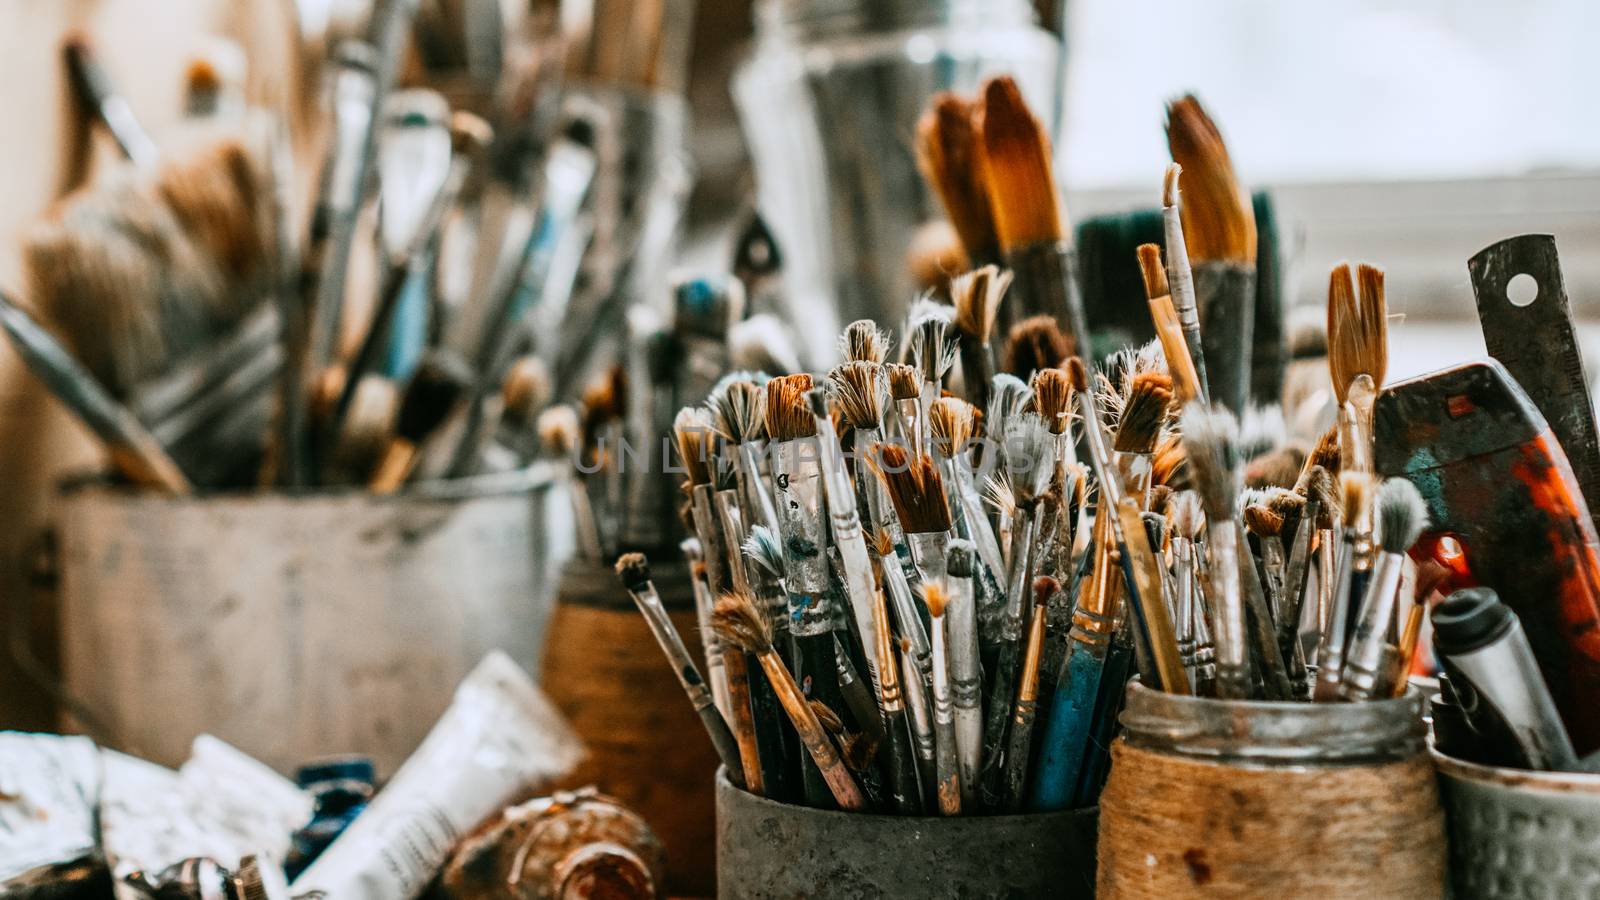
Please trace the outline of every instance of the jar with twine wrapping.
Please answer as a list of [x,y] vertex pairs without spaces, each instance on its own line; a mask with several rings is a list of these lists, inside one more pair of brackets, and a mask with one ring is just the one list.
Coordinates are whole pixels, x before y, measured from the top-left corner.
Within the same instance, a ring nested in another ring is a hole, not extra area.
[[1102,795],[1098,855],[1098,893],[1102,898],[1253,898],[1312,897],[1427,898],[1443,896],[1445,858],[1444,822],[1433,768],[1425,749],[1420,696],[1413,690],[1403,697],[1359,703],[1301,703],[1232,701],[1159,693],[1135,683],[1129,687],[1121,737],[1113,747],[1111,774]]

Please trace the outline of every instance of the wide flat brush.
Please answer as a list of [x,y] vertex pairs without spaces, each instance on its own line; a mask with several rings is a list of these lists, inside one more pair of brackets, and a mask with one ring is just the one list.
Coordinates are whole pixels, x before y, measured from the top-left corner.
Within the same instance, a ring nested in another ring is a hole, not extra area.
[[1001,322],[1005,328],[1031,315],[1051,315],[1066,329],[1074,353],[1088,353],[1089,335],[1082,300],[1078,294],[1052,166],[1049,138],[1039,120],[1029,111],[1014,79],[1003,75],[984,84],[980,124],[983,140],[983,170],[1002,254],[1015,279],[1013,301],[1002,311]]
[[[1195,300],[1205,345],[1204,360],[1208,398],[1238,413],[1243,411],[1248,403],[1255,317],[1256,238],[1255,221],[1249,196],[1240,188],[1220,132],[1192,94],[1172,102],[1168,107],[1167,131],[1169,151],[1187,176],[1188,196],[1181,209],[1184,237],[1193,272]],[[1185,310],[1176,296],[1174,304],[1182,318]]]
[[723,765],[734,783],[743,787],[744,777],[739,748],[726,722],[715,706],[710,692],[670,619],[651,580],[648,562],[643,554],[629,553],[618,558],[616,570],[654,635],[703,725]]

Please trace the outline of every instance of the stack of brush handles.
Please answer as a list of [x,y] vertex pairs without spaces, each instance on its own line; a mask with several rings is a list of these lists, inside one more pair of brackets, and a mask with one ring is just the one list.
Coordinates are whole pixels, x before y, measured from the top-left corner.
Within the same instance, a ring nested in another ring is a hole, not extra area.
[[[359,485],[386,495],[413,481],[513,470],[541,456],[536,419],[552,397],[551,361],[574,373],[614,349],[616,328],[604,326],[623,296],[616,270],[662,254],[642,244],[673,233],[678,188],[647,204],[606,189],[630,141],[654,142],[587,105],[563,102],[559,48],[534,42],[527,53],[507,56],[522,93],[502,106],[476,95],[457,98],[507,127],[499,140],[489,122],[422,88],[401,89],[400,78],[445,77],[456,27],[484,42],[505,39],[499,20],[462,22],[413,0],[375,3],[365,36],[338,42],[325,61],[327,141],[308,224],[294,221],[294,163],[284,120],[244,102],[241,58],[228,70],[202,59],[190,67],[185,128],[159,142],[146,133],[85,40],[71,40],[64,55],[83,110],[115,140],[128,165],[65,199],[23,237],[27,304],[0,295],[0,326],[36,375],[99,437],[122,480],[171,494],[258,487],[294,490]],[[572,64],[586,91],[661,91],[682,83],[687,14],[666,22],[597,37]],[[583,334],[586,356],[568,352],[571,334]],[[475,49],[500,66],[499,49],[486,44]]]

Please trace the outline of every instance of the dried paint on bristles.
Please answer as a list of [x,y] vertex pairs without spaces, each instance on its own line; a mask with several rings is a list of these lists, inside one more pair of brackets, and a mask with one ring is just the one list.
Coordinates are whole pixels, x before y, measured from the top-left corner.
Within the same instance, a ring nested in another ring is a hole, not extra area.
[[1136,251],[1147,298],[1152,299],[1170,295],[1170,290],[1165,269],[1161,257],[1160,247],[1153,243],[1147,243],[1139,246]]
[[993,265],[987,265],[956,277],[951,284],[951,292],[955,310],[954,324],[959,331],[982,344],[987,344],[991,339],[998,310],[1013,277],[1009,270],[1002,271]]
[[858,362],[862,361],[881,364],[886,357],[890,341],[890,336],[871,319],[862,319],[851,323],[841,334],[839,341],[839,350],[842,357],[848,362]]
[[1167,133],[1170,155],[1187,175],[1187,198],[1180,209],[1188,255],[1194,262],[1223,261],[1254,263],[1257,255],[1257,235],[1253,207],[1247,192],[1239,185],[1221,134],[1195,97],[1189,94],[1168,105]]
[[1129,389],[1116,430],[1113,449],[1119,452],[1149,454],[1154,452],[1168,418],[1173,401],[1173,383],[1171,377],[1162,372],[1142,371],[1134,374],[1129,383]]
[[712,417],[709,411],[699,407],[685,407],[678,412],[673,423],[673,432],[680,460],[684,467],[688,482],[692,486],[708,485],[712,480],[712,467],[714,460]]
[[644,591],[650,584],[651,574],[647,558],[643,553],[631,552],[623,554],[616,560],[614,568],[627,590],[636,593]]
[[903,529],[910,534],[944,533],[951,528],[951,516],[938,467],[927,453],[913,460],[905,449],[895,444],[879,443],[872,450],[874,463],[889,495]]
[[1025,319],[1015,324],[1008,334],[1002,354],[1001,368],[1006,372],[1025,380],[1035,371],[1062,366],[1063,361],[1073,354],[1072,342],[1061,329],[1053,316],[1040,315]]
[[1046,575],[1042,575],[1035,578],[1032,586],[1035,605],[1043,607],[1047,605],[1050,598],[1061,590],[1060,582],[1056,578]]
[[1282,533],[1288,535],[1295,533],[1307,502],[1305,498],[1291,490],[1280,487],[1268,489],[1266,507],[1283,520]]
[[949,598],[948,592],[944,586],[934,581],[923,585],[921,592],[930,617],[937,619],[944,615]]
[[1032,405],[1035,412],[1041,417],[1052,435],[1064,434],[1070,423],[1071,389],[1065,372],[1057,367],[1036,370],[1031,386],[1033,391]]
[[935,95],[917,125],[917,158],[924,176],[940,197],[947,215],[968,254],[975,258],[994,258],[999,253],[988,189],[983,180],[981,137],[974,122],[977,103],[950,92],[942,92]]
[[867,360],[860,360],[845,363],[833,369],[828,376],[834,389],[835,399],[846,423],[856,429],[878,429],[881,423],[884,405],[888,399],[888,389],[881,365]]
[[942,458],[952,459],[965,451],[973,436],[973,423],[974,407],[962,399],[954,397],[943,397],[933,402],[929,412],[929,429],[936,451]]
[[1428,508],[1417,487],[1405,478],[1387,478],[1378,486],[1373,502],[1378,544],[1385,553],[1405,554],[1429,524]]
[[806,372],[772,379],[765,387],[765,404],[764,415],[768,431],[773,441],[784,442],[815,436],[816,432],[816,423],[805,401],[805,395],[813,386],[812,376]]
[[751,653],[762,654],[772,652],[771,626],[767,619],[759,610],[753,597],[747,592],[735,590],[721,594],[712,611],[711,624],[713,632],[725,642]]
[[922,374],[915,366],[903,364],[891,364],[885,367],[891,398],[897,401],[919,398],[923,382]]
[[974,562],[976,554],[975,544],[971,541],[965,539],[957,538],[949,542],[946,559],[948,575],[954,579],[963,579],[972,577],[974,573]]
[[1063,218],[1053,173],[1049,137],[1038,119],[1030,112],[1015,81],[1007,75],[993,78],[984,85],[980,124],[983,140],[983,166],[999,244],[1004,253],[1038,243],[1062,241],[1064,237]]

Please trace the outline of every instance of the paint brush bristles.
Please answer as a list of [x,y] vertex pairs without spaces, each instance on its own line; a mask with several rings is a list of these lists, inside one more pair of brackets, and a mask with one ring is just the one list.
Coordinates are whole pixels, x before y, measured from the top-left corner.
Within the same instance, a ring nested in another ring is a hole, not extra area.
[[1001,369],[1025,381],[1036,371],[1059,367],[1073,351],[1072,343],[1052,316],[1038,315],[1019,322],[1010,329],[1003,352]]
[[1346,402],[1350,385],[1357,376],[1364,374],[1372,378],[1374,386],[1381,387],[1387,371],[1388,362],[1386,308],[1382,270],[1366,264],[1359,265],[1360,294],[1348,263],[1339,263],[1330,274],[1327,314],[1328,356],[1331,379],[1337,403]]
[[917,126],[917,157],[924,176],[941,199],[946,213],[969,257],[981,264],[999,259],[999,246],[995,224],[981,164],[981,137],[975,127],[976,104],[953,93],[942,92],[934,96]]
[[823,724],[774,648],[769,625],[748,594],[733,592],[723,595],[716,603],[712,616],[712,628],[726,641],[756,656],[790,719],[838,805],[844,810],[862,810],[865,806],[865,800],[855,780],[841,759]]
[[839,341],[839,352],[846,362],[868,362],[881,365],[886,357],[890,341],[889,335],[873,321],[864,319],[853,322],[842,332]]
[[915,366],[902,364],[891,364],[885,367],[890,395],[894,401],[911,400],[917,399],[921,392],[923,381],[921,372]]
[[1059,436],[1066,432],[1071,420],[1070,406],[1071,392],[1065,372],[1058,368],[1047,368],[1036,371],[1032,383],[1034,409],[1044,421],[1051,434]]
[[725,440],[736,445],[751,441],[759,440],[765,436],[765,422],[760,387],[751,379],[740,379],[718,384],[709,395],[707,404],[714,414],[714,425],[718,434]]
[[961,333],[982,346],[990,343],[999,309],[1013,276],[1009,270],[1001,270],[993,265],[986,265],[958,276],[952,282],[952,295],[955,311],[954,324]]
[[1388,478],[1378,487],[1373,502],[1380,551],[1377,556],[1368,581],[1354,632],[1350,640],[1340,684],[1341,696],[1347,700],[1364,700],[1380,694],[1387,686],[1384,681],[1388,674],[1384,653],[1390,628],[1394,623],[1406,554],[1428,524],[1428,511],[1420,492],[1411,482],[1403,478]]
[[615,570],[640,610],[705,728],[731,780],[742,786],[744,782],[744,774],[738,745],[726,722],[715,706],[711,693],[671,621],[651,580],[648,562],[643,554],[629,553],[617,558]]
[[816,424],[804,396],[813,386],[812,376],[804,373],[773,378],[766,386],[764,415],[767,429],[773,441],[786,442],[814,436],[816,432]]
[[829,373],[829,381],[833,388],[833,396],[846,424],[857,430],[874,430],[880,428],[883,417],[884,407],[888,400],[888,388],[881,365],[870,361],[862,360],[845,363],[836,367]]
[[1153,454],[1167,420],[1173,399],[1173,379],[1162,372],[1147,371],[1136,373],[1130,381],[1128,393],[1118,422],[1112,450],[1120,453]]
[[1150,301],[1163,296],[1170,296],[1170,291],[1167,273],[1162,263],[1160,247],[1152,242],[1138,246],[1136,252],[1147,297]]
[[1206,519],[1211,562],[1208,567],[1207,592],[1216,639],[1218,691],[1222,698],[1243,699],[1250,695],[1250,672],[1246,632],[1244,599],[1240,582],[1240,548],[1234,516],[1239,490],[1239,463],[1236,446],[1237,422],[1229,411],[1192,404],[1184,410],[1181,427],[1193,483]]
[[931,457],[925,454],[913,460],[906,449],[897,445],[883,443],[874,448],[875,462],[893,503],[902,526],[908,534],[946,533],[951,527],[951,518],[938,468]]
[[1064,238],[1063,218],[1053,176],[1049,140],[1041,124],[1029,110],[1014,79],[1004,76],[992,79],[984,86],[980,121],[983,143],[982,161],[1000,249],[1008,253],[1022,247],[1045,242],[1059,242]]
[[684,467],[690,487],[710,484],[712,480],[713,450],[712,415],[707,409],[687,407],[678,412],[673,422],[673,433],[680,461]]
[[1187,176],[1187,198],[1182,207],[1183,230],[1189,258],[1198,263],[1217,261],[1255,263],[1257,238],[1252,203],[1236,178],[1227,150],[1219,131],[1194,96],[1188,95],[1168,105],[1167,136],[1172,158]]
[[975,408],[970,404],[956,397],[943,397],[936,401],[930,409],[929,421],[934,450],[943,459],[952,460],[965,453],[973,435]]

